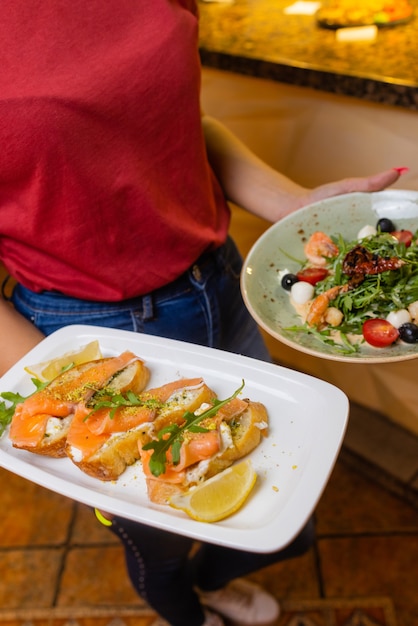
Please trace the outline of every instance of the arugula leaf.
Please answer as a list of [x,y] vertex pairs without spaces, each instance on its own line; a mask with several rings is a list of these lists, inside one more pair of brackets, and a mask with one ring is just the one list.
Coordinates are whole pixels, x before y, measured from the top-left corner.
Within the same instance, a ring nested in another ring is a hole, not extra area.
[[[416,231],[413,243],[408,247],[398,241],[389,233],[377,233],[361,240],[361,245],[374,255],[383,259],[396,258],[403,260],[404,264],[400,268],[373,275],[365,275],[360,284],[340,293],[331,303],[343,313],[343,321],[337,329],[343,345],[333,342],[327,333],[307,325],[293,326],[285,330],[308,333],[317,337],[321,342],[332,345],[338,350],[345,352],[358,352],[359,346],[356,341],[352,346],[347,334],[361,335],[363,322],[372,317],[386,318],[390,312],[405,308],[413,302],[418,301],[418,231]],[[348,252],[358,245],[358,240],[347,241],[340,235],[330,237],[338,247],[339,253],[334,257],[327,259],[326,267],[329,271],[329,275],[315,285],[315,296],[325,292],[335,286],[346,285],[349,281],[349,277],[343,273],[342,268],[344,260]]]
[[339,335],[342,343],[338,343],[333,337],[330,329],[319,330],[318,328],[309,326],[305,323],[304,325],[294,326],[284,328],[283,330],[294,332],[302,332],[313,335],[323,343],[331,346],[338,352],[345,354],[355,353],[359,351],[359,346],[356,344],[352,344],[348,339],[346,333],[340,331]]
[[304,261],[293,256],[288,252],[280,248],[279,247],[280,252],[285,255],[288,259],[293,261],[299,264],[299,265],[303,265],[304,263]]
[[180,426],[177,424],[171,424],[160,430],[157,434],[157,439],[151,441],[143,446],[143,450],[153,450],[150,460],[149,468],[152,474],[157,477],[165,472],[167,460],[167,453],[171,447],[172,460],[175,465],[179,463],[181,446],[186,432],[206,432],[208,430],[198,425],[200,422],[210,417],[215,416],[220,409],[226,404],[239,395],[246,384],[243,379],[241,386],[228,398],[222,401],[215,399],[213,404],[210,408],[198,415],[197,414],[186,411],[183,417],[185,422]]
[[109,415],[110,419],[113,419],[118,409],[124,407],[138,407],[145,406],[152,409],[162,407],[164,403],[161,402],[154,398],[145,399],[130,390],[124,393],[107,388],[96,390],[92,397],[87,404],[87,407],[91,409],[90,413],[85,417],[84,421],[88,419],[93,413],[103,408],[111,409]]
[[25,398],[19,394],[15,394],[11,392],[2,392],[0,396],[6,400],[9,404],[3,401],[0,402],[0,436],[2,435],[11,421],[15,411],[17,405],[25,400]]

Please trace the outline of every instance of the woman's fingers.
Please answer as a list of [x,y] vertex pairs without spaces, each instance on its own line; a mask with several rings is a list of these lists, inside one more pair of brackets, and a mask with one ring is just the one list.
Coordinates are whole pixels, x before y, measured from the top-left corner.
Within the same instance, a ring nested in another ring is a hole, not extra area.
[[356,192],[373,192],[382,190],[396,182],[402,174],[409,170],[407,168],[396,167],[367,177],[347,178],[320,186],[311,191],[309,202],[312,202],[347,193]]

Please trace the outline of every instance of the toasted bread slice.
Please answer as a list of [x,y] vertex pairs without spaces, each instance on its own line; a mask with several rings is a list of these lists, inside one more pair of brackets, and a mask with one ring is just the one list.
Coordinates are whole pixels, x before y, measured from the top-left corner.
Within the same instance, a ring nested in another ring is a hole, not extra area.
[[150,378],[150,372],[148,368],[141,359],[137,359],[125,367],[118,371],[110,380],[106,386],[110,391],[122,393],[129,391],[131,391],[136,394],[141,393],[146,387]]
[[209,461],[205,477],[207,479],[225,469],[254,450],[260,444],[262,437],[266,435],[268,426],[268,417],[266,409],[263,403],[248,401],[248,406],[243,413],[229,422],[229,426],[231,435],[231,442],[220,453],[216,455]]
[[78,448],[70,444],[67,440],[67,454],[78,468],[85,473],[102,481],[110,481],[115,480],[131,465],[137,461],[139,457],[138,446],[138,439],[142,430],[142,424],[125,432],[115,433],[103,438],[96,452],[90,455],[83,455]]
[[101,409],[92,414],[90,409],[84,404],[79,404],[68,433],[66,444],[66,452],[68,456],[79,469],[88,474],[103,481],[116,480],[128,466],[134,463],[139,457],[138,441],[144,430],[144,424],[149,424],[155,417],[156,409],[147,406],[131,407],[120,407],[112,417],[109,409]]
[[30,444],[26,444],[16,440],[12,442],[13,447],[32,452],[37,454],[57,458],[65,457],[65,442],[68,431],[73,415],[71,412],[67,417],[54,417],[48,416],[43,437],[35,447]]
[[179,424],[183,422],[185,413],[188,412],[192,413],[205,404],[211,404],[216,395],[206,384],[202,378],[194,378],[192,379],[179,379],[158,388],[147,390],[143,396],[162,401],[162,405],[159,410],[154,422],[154,431],[157,432],[168,425],[176,423]]
[[65,441],[77,402],[84,396],[86,380],[89,372],[96,370],[98,362],[91,361],[74,367],[53,379],[46,388],[34,394],[17,406],[11,422],[9,434],[13,447],[52,457],[60,457],[65,456]]
[[243,403],[243,411],[230,417],[226,415],[218,425],[221,442],[219,449],[209,458],[204,458],[196,463],[178,472],[178,480],[175,474],[167,473],[158,478],[154,477],[146,470],[146,480],[148,497],[153,502],[161,504],[167,504],[171,496],[185,492],[193,486],[217,474],[248,454],[259,445],[268,428],[268,414],[263,404],[248,400]]
[[130,372],[129,379],[146,377],[145,366],[136,356],[128,351],[118,357],[101,359],[84,363],[73,367],[54,378],[46,387],[30,396],[21,404],[17,406],[10,425],[9,437],[14,447],[43,455],[54,457],[62,457],[66,455],[65,448],[66,440],[73,417],[78,403],[86,400],[94,394],[95,389],[109,383],[115,375],[122,369],[126,369]]
[[[171,415],[174,421],[179,421],[187,411],[193,411],[203,403],[214,398],[214,392],[200,379],[180,379],[163,386],[147,390],[139,395],[145,406],[121,408],[110,419],[109,410],[101,411],[88,418],[88,407],[80,407],[73,421],[67,440],[67,454],[82,471],[101,480],[115,480],[130,465],[140,458],[141,442],[149,441],[155,422],[158,422],[158,431],[167,423],[167,415]],[[116,385],[122,381],[115,378],[111,384]]]
[[180,484],[168,482],[153,478],[146,477],[147,494],[150,501],[156,504],[168,505],[171,497],[185,492],[187,488]]

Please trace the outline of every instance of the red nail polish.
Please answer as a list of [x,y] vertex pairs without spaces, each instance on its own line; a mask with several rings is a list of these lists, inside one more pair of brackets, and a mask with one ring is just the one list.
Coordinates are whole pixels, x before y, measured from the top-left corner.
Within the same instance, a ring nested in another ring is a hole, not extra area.
[[396,170],[400,175],[401,175],[409,171],[409,167],[396,167],[392,169]]

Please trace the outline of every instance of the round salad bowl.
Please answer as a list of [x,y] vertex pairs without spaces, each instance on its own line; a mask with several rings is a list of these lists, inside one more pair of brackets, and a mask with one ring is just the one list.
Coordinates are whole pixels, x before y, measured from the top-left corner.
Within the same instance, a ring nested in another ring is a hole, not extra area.
[[296,273],[306,259],[303,250],[304,245],[312,233],[319,230],[329,235],[341,235],[347,240],[355,240],[360,230],[367,225],[376,226],[377,221],[383,217],[391,219],[397,230],[407,229],[415,232],[418,228],[418,191],[388,190],[374,193],[353,193],[335,197],[306,206],[274,224],[256,241],[245,260],[241,277],[241,287],[244,300],[249,311],[260,327],[276,339],[293,348],[311,355],[337,361],[380,363],[418,358],[418,344],[409,344],[399,341],[385,348],[376,348],[363,341],[359,344],[358,351],[347,353],[339,346],[324,343],[313,333],[289,330],[302,324],[291,302],[289,293],[281,285],[281,278],[288,273]]

